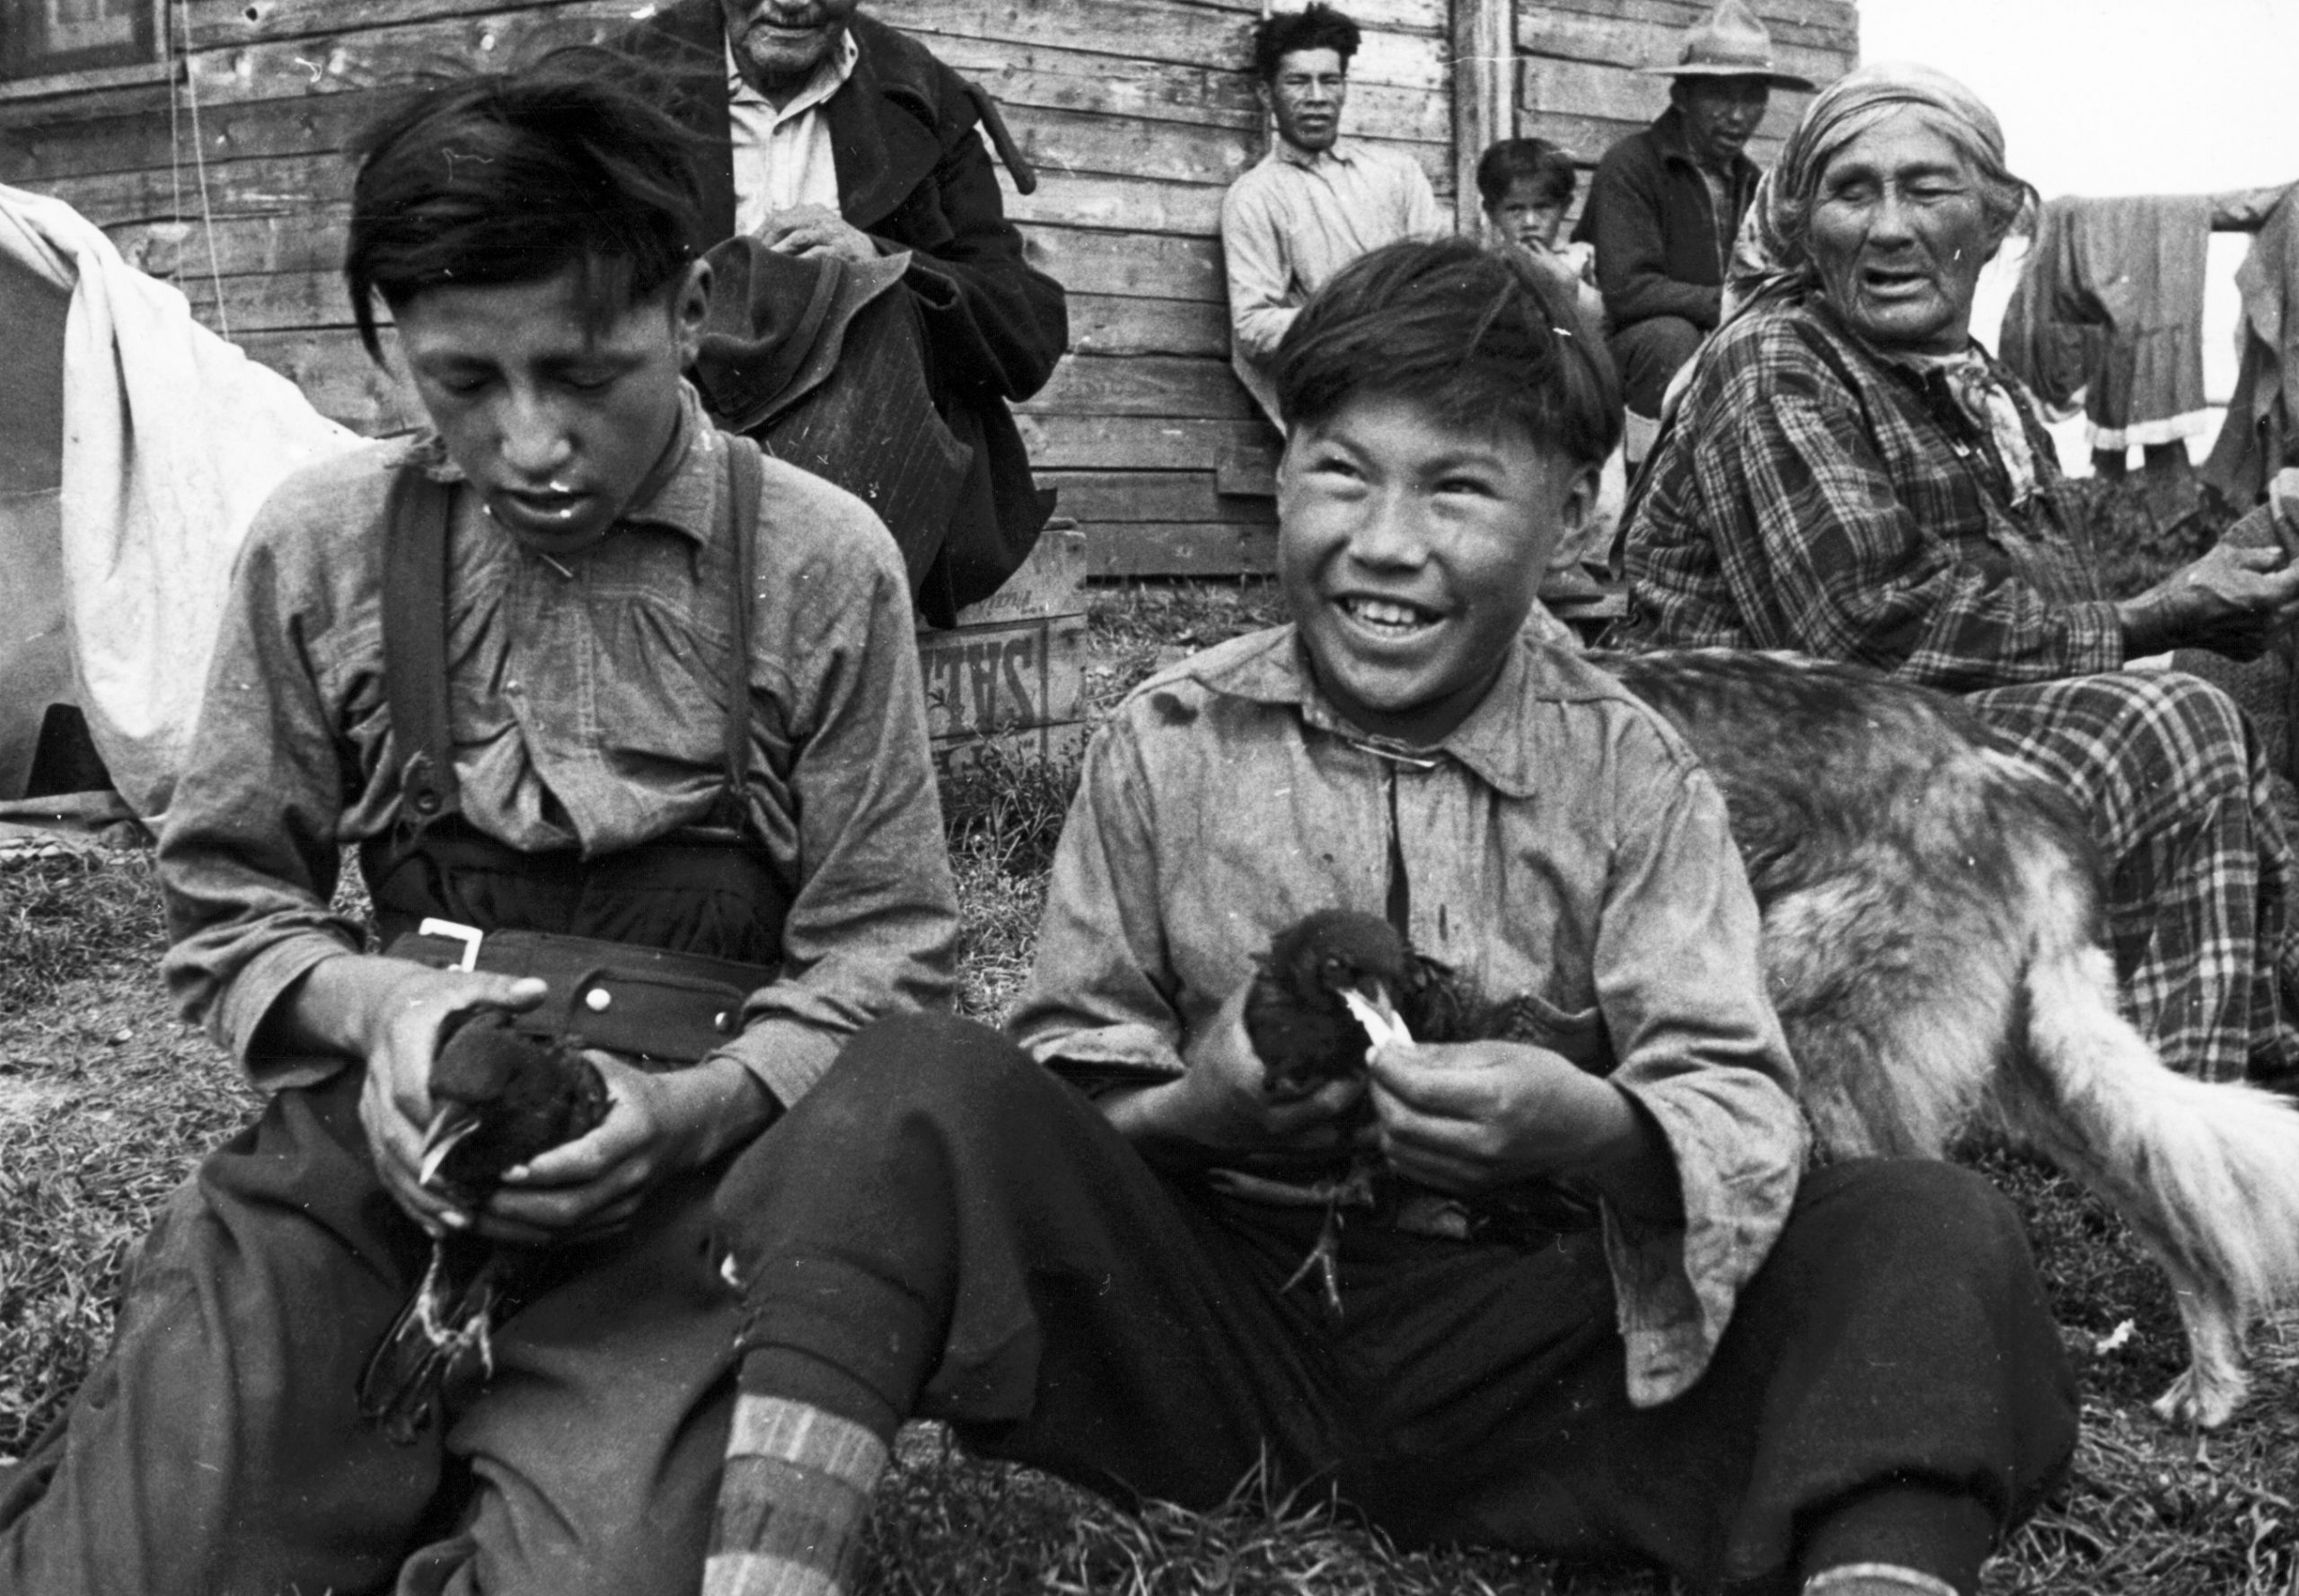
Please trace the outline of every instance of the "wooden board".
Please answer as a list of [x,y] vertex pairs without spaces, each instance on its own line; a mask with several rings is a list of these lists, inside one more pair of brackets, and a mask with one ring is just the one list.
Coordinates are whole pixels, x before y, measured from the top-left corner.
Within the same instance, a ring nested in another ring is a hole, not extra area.
[[1059,490],[1061,513],[1096,526],[1114,523],[1217,524],[1268,526],[1275,525],[1273,500],[1219,494],[1212,472],[1047,471],[1038,472],[1039,485]]
[[[1683,25],[1639,16],[1598,16],[1544,5],[1528,4],[1518,7],[1515,38],[1519,49],[1530,55],[1620,67],[1636,67],[1673,62],[1683,40]],[[1786,40],[1775,34],[1775,58],[1783,68],[1824,83],[1842,75],[1851,64],[1841,49]],[[1654,79],[1664,90],[1666,80]]]
[[[1187,65],[1143,59],[1104,49],[1089,50],[938,33],[920,28],[916,33],[939,57],[996,96],[1004,106],[1022,105],[1261,131],[1264,119],[1249,75],[1232,61]],[[1352,81],[1349,102],[1349,126],[1364,136],[1436,142],[1448,137],[1449,119],[1444,101],[1423,88]]]
[[1071,292],[1067,298],[1072,352],[1079,355],[1173,355],[1212,357],[1227,364],[1229,354],[1229,332],[1226,304],[1097,295]]
[[992,622],[919,633],[918,641],[926,692],[929,737],[938,748],[982,736],[1077,722],[1082,718],[1083,654],[1087,620],[1082,613]]
[[[1755,7],[1776,45],[1788,44],[1810,45],[1839,52],[1847,66],[1858,55],[1857,16],[1853,0],[1758,0]],[[1713,0],[1519,0],[1520,13],[1529,5],[1554,12],[1565,12],[1608,19],[1652,22],[1680,31],[1704,18],[1713,8]]]
[[1083,715],[1087,537],[1066,516],[1049,523],[1026,562],[991,598],[961,611],[955,629],[919,629],[916,637],[928,703],[929,730],[938,755],[945,761],[989,737],[1044,755],[1057,750],[1057,739],[1079,728]]
[[1044,388],[1019,408],[1031,416],[1187,418],[1254,420],[1260,412],[1236,376],[1228,359],[1147,355],[1116,358],[1074,353],[1061,362]]
[[1265,473],[1273,473],[1280,440],[1265,420],[1034,414],[1025,410],[1017,420],[1034,464],[1046,470],[1144,471],[1202,471],[1229,456],[1241,462],[1259,462]]
[[[348,328],[316,331],[255,332],[236,339],[250,357],[295,380],[320,412],[366,435],[379,436],[410,430],[425,424],[420,405],[394,357],[389,368],[375,367]],[[386,332],[386,352],[395,350],[395,343]]]
[[1026,234],[1026,248],[1033,263],[1061,281],[1070,291],[1172,299],[1188,299],[1227,304],[1219,242],[1213,238],[1157,234],[1122,234],[1047,224],[1030,226]]
[[1106,524],[1088,527],[1088,570],[1097,578],[1165,577],[1213,577],[1275,570],[1276,526],[1215,524]]
[[[1528,57],[1519,61],[1519,112],[1604,119],[1643,128],[1668,107],[1669,81],[1625,67],[1596,63]],[[1757,138],[1775,142],[1787,137],[1811,96],[1799,92],[1778,90],[1773,92]]]

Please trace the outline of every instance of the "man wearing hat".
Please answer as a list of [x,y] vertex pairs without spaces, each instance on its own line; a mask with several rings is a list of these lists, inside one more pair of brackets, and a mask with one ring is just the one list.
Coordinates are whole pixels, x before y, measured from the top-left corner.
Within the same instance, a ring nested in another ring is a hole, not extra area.
[[1598,278],[1610,324],[1610,348],[1621,372],[1628,412],[1626,446],[1631,463],[1640,461],[1653,438],[1669,380],[1719,321],[1721,295],[1735,236],[1761,175],[1743,149],[1763,118],[1772,87],[1812,90],[1812,82],[1775,67],[1769,33],[1745,0],[1720,0],[1713,13],[1687,31],[1675,64],[1642,69],[1672,78],[1669,107],[1648,128],[1613,145],[1596,170],[1574,239],[1595,244]]

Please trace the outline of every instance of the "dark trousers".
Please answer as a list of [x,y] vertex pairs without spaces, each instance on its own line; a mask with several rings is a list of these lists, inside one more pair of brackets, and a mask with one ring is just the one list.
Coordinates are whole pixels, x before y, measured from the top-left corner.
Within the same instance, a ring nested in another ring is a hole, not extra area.
[[2073,1383],[2013,1212],[1981,1178],[1939,1162],[1846,1164],[1810,1177],[1784,1236],[1744,1293],[1708,1372],[1686,1394],[1654,1408],[1630,1406],[1613,1292],[1597,1234],[1561,1235],[1537,1248],[1446,1241],[1359,1224],[1344,1230],[1341,1319],[1331,1320],[1313,1287],[1281,1288],[1311,1246],[1318,1213],[1249,1204],[1151,1170],[1084,1099],[993,1034],[958,1020],[915,1017],[880,1022],[856,1038],[833,1072],[734,1166],[719,1193],[718,1217],[750,1296],[742,1333],[744,1389],[828,1406],[868,1424],[909,1412],[948,1420],[977,1451],[1043,1468],[1101,1493],[1211,1506],[1264,1459],[1280,1488],[1326,1486],[1403,1542],[1458,1540],[1656,1560],[1702,1585],[1785,1578],[1816,1518],[1877,1486],[1914,1484],[1969,1497],[2003,1530],[2029,1511],[2066,1468],[2075,1437]]
[[1705,334],[1696,324],[1678,317],[1659,316],[1633,323],[1611,335],[1608,343],[1621,375],[1625,409],[1647,419],[1658,419],[1670,378],[1695,353]]
[[690,1595],[697,1588],[731,1406],[736,1299],[716,1273],[704,1180],[665,1188],[616,1239],[561,1250],[554,1281],[493,1337],[494,1378],[410,1447],[392,1445],[357,1416],[354,1388],[364,1362],[424,1268],[429,1245],[376,1182],[357,1117],[358,1071],[348,1071],[318,1087],[279,1093],[256,1124],[211,1156],[169,1203],[133,1269],[111,1352],[91,1375],[64,1424],[0,1485],[0,1592],[14,1596],[256,1596],[396,1590],[407,1596],[471,1592]]

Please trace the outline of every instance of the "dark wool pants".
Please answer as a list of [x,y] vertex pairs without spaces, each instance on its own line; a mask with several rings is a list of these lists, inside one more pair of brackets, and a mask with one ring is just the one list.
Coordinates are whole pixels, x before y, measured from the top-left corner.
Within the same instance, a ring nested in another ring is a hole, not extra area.
[[65,1424],[0,1481],[0,1592],[8,1596],[336,1596],[394,1588],[404,1596],[476,1592],[690,1596],[697,1589],[731,1409],[737,1301],[716,1273],[706,1181],[665,1189],[620,1236],[562,1251],[560,1274],[493,1337],[495,1378],[407,1448],[392,1445],[357,1418],[354,1388],[365,1361],[422,1272],[429,1246],[378,1185],[357,1118],[358,1071],[345,1071],[319,1087],[279,1093],[258,1123],[210,1157],[166,1205],[131,1274],[111,1353],[90,1375]]
[[1649,419],[1659,419],[1669,384],[1675,374],[1696,352],[1706,332],[1690,321],[1672,316],[1660,316],[1635,322],[1615,332],[1608,342],[1621,375],[1626,409]]
[[1329,1321],[1313,1286],[1280,1289],[1309,1249],[1318,1214],[1235,1202],[1152,1171],[1087,1101],[993,1034],[962,1021],[912,1016],[863,1031],[829,1077],[729,1171],[718,1215],[747,1291],[744,1389],[830,1407],[869,1425],[911,1413],[948,1420],[974,1451],[1040,1467],[1107,1495],[1213,1505],[1265,1458],[1278,1487],[1330,1486],[1399,1540],[1490,1542],[1560,1553],[1648,1556],[1703,1586],[1788,1578],[1805,1535],[1828,1511],[1885,1486],[1909,1484],[1969,1498],[2000,1532],[2030,1511],[2066,1468],[2076,1430],[2072,1380],[2013,1211],[1983,1179],[1941,1162],[1846,1163],[1809,1177],[1784,1234],[1745,1292],[1708,1372],[1688,1393],[1655,1408],[1630,1407],[1609,1277],[1595,1234],[1563,1235],[1537,1248],[1443,1241],[1360,1224],[1344,1230],[1341,1321]]

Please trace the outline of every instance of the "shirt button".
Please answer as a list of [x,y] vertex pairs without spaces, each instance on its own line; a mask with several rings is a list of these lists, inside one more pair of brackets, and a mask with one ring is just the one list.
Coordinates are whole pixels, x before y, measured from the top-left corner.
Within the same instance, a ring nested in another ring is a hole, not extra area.
[[586,993],[584,1001],[586,1008],[594,1012],[603,1012],[612,1007],[612,995],[605,989],[595,988]]

